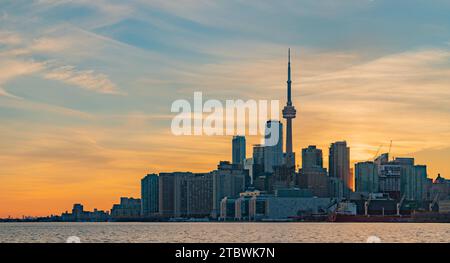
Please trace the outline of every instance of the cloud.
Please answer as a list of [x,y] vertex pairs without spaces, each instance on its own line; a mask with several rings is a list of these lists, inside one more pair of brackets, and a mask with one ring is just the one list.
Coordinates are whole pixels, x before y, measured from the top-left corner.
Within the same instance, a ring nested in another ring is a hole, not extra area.
[[40,57],[44,54],[52,54],[68,52],[73,55],[75,46],[86,45],[81,39],[70,37],[47,37],[45,36],[25,41],[23,37],[19,34],[14,32],[2,31],[0,34],[0,43],[7,47],[0,55],[2,59],[0,62],[0,96],[17,97],[7,92],[2,86],[7,82],[18,77],[38,73],[46,79],[53,80],[57,80],[68,84],[99,93],[116,95],[125,93],[119,92],[115,83],[111,81],[107,75],[102,73],[98,73],[93,70],[81,70],[71,65],[59,65],[62,59],[47,57],[38,61],[33,58],[38,55]]
[[78,70],[73,66],[54,66],[52,62],[38,62],[31,60],[26,61],[22,60],[2,60],[0,63],[0,96],[5,96],[17,98],[17,97],[7,92],[1,88],[2,85],[11,80],[19,77],[36,73],[40,73],[45,79],[53,80],[57,80],[68,84],[99,93],[119,95],[124,93],[119,92],[116,85],[105,74],[97,73],[92,70]]
[[120,94],[117,89],[116,85],[104,74],[95,73],[94,71],[90,70],[78,70],[72,66],[62,66],[60,67],[52,68],[47,71],[44,75],[45,79],[58,80],[64,82],[68,84],[80,87],[84,89],[106,94]]
[[51,52],[51,53],[55,52],[68,51],[68,49],[72,47],[77,44],[77,43],[76,39],[70,38],[65,37],[65,38],[61,37],[57,38],[46,37],[42,37],[34,40],[30,47],[30,51],[33,52]]
[[75,1],[71,0],[35,0],[32,6],[38,10],[38,15],[41,16],[49,12],[63,12],[74,9],[79,10],[79,8],[84,8],[94,15],[89,16],[85,16],[82,11],[80,15],[76,12],[71,12],[70,18],[67,20],[79,26],[92,29],[116,23],[117,22],[128,17],[132,17],[132,15],[135,10],[135,6],[132,4],[125,4],[121,1],[101,0],[92,1],[88,0],[79,0]]
[[4,90],[2,87],[5,83],[13,79],[21,76],[28,75],[35,73],[41,70],[45,67],[43,63],[38,62],[31,60],[26,61],[24,60],[16,60],[4,59],[0,61],[0,96],[5,96],[15,98],[19,98]]
[[6,31],[0,31],[0,45],[18,45],[22,43],[22,39],[21,36],[12,32]]

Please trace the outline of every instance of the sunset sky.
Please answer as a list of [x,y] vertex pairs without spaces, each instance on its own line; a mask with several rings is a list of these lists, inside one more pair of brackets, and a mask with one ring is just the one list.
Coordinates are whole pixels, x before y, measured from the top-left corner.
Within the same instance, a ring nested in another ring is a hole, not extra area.
[[[287,73],[287,49],[291,47],[293,100],[297,110],[297,117],[294,121],[294,151],[301,156],[301,148],[316,145],[323,150],[326,164],[329,143],[345,139],[351,148],[351,162],[371,160],[381,145],[381,152],[386,152],[392,139],[392,156],[414,156],[417,163],[428,165],[429,177],[435,178],[438,173],[450,179],[450,2],[446,0],[322,0],[283,1],[255,0],[194,1],[140,0],[0,0],[0,217],[10,216],[59,214],[80,202],[89,210],[96,208],[108,210],[123,196],[140,197],[140,180],[145,174],[172,171],[206,172],[215,169],[219,160],[231,160],[231,136],[173,136],[169,127],[175,114],[170,111],[172,102],[179,99],[193,100],[194,91],[201,91],[206,99],[278,99],[284,105]],[[258,136],[247,138],[247,156],[251,155],[251,144],[260,142]]]

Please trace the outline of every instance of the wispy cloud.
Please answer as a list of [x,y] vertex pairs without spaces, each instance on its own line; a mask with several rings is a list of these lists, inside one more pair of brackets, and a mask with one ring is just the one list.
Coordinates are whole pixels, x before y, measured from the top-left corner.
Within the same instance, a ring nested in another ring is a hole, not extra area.
[[4,31],[0,31],[0,45],[17,45],[22,43],[22,39],[19,35],[12,32]]
[[5,84],[5,83],[13,79],[18,77],[32,74],[37,72],[45,68],[44,64],[31,60],[20,60],[2,59],[0,62],[0,96],[5,96],[13,98],[19,98],[9,93],[1,87]]
[[1,85],[15,78],[36,73],[40,73],[45,79],[61,81],[61,82],[99,93],[119,95],[125,93],[119,91],[115,83],[111,81],[106,74],[96,72],[93,70],[82,70],[70,65],[63,65],[56,59],[41,59],[37,61],[33,59],[34,55],[48,53],[52,54],[66,52],[70,52],[79,40],[68,37],[42,37],[31,40],[29,44],[23,38],[20,34],[16,33],[4,31],[0,33],[0,43],[7,47],[0,55],[3,59],[0,62],[0,95],[18,98],[2,89]]
[[111,94],[120,94],[117,89],[116,85],[104,74],[98,74],[91,70],[83,71],[78,70],[72,66],[63,66],[61,67],[53,68],[48,70],[44,75],[45,78],[49,79],[62,81],[68,84],[74,85],[82,88],[100,93]]

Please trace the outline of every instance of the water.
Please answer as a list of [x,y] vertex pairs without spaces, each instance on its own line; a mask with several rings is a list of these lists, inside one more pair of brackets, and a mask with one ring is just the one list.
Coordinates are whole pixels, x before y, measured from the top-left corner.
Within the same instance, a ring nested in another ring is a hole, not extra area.
[[438,224],[430,223],[426,224],[412,223],[0,223],[0,242],[66,242],[67,238],[71,236],[79,237],[82,242],[187,242],[200,243],[223,242],[228,243],[239,242],[365,242],[369,236],[376,236],[383,242],[443,242],[450,243],[450,224]]

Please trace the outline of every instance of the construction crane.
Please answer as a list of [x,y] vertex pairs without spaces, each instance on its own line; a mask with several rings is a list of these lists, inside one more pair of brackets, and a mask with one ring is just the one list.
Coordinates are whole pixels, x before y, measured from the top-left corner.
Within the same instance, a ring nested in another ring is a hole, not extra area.
[[390,144],[388,154],[389,157],[390,155],[390,154],[392,146],[392,140],[390,140]]
[[383,145],[381,144],[378,148],[376,153],[372,159],[368,159],[367,161],[373,161],[377,158],[380,151]]

